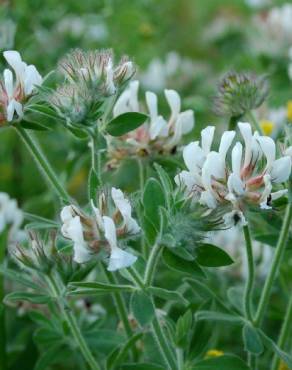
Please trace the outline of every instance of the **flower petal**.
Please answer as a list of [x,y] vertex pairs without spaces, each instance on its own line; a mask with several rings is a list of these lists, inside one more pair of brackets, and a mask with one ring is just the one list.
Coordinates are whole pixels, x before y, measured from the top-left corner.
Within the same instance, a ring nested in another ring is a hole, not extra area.
[[206,156],[210,151],[213,140],[215,129],[215,127],[213,126],[208,126],[202,130],[201,133],[201,141],[202,145],[201,146]]
[[271,176],[272,182],[277,183],[281,183],[286,181],[289,179],[291,171],[291,157],[289,156],[285,156],[273,162],[271,168],[270,174]]
[[158,96],[154,93],[149,91],[147,91],[145,95],[146,97],[146,102],[147,106],[150,116],[151,120],[153,120],[157,118],[158,114],[157,97]]
[[107,216],[103,216],[103,221],[105,237],[107,240],[109,244],[112,249],[117,248],[118,248],[117,245],[116,228],[114,222],[111,218]]
[[222,136],[221,139],[219,148],[219,152],[221,156],[222,160],[224,160],[225,162],[227,152],[230,147],[235,136],[235,131],[225,131]]
[[164,91],[165,95],[166,98],[171,110],[171,119],[176,119],[176,118],[180,111],[181,107],[181,100],[179,94],[174,90],[169,90],[165,89]]
[[124,268],[126,268],[132,265],[137,261],[137,257],[117,247],[111,250],[111,252],[108,266],[107,270],[110,271],[115,271]]
[[237,142],[233,148],[232,153],[232,169],[233,173],[239,177],[240,177],[241,168],[242,156],[242,144],[239,142]]

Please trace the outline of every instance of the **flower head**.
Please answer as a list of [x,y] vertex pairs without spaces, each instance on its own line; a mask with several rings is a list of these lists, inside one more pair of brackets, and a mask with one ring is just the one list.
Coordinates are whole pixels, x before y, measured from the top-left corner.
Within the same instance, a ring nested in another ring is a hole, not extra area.
[[118,239],[135,235],[140,232],[140,228],[134,218],[132,218],[132,209],[130,203],[124,196],[121,190],[112,187],[110,195],[104,192],[99,195],[99,206],[97,207],[92,203],[93,216],[90,217],[84,214],[75,205],[66,206],[62,209],[61,218],[63,225],[61,231],[64,237],[73,241],[74,255],[74,260],[78,263],[83,263],[89,261],[93,255],[105,250],[109,255],[108,271],[112,271],[129,266],[136,262],[137,257],[119,247],[118,244]]
[[65,82],[54,92],[50,98],[51,103],[58,113],[65,121],[67,125],[81,127],[95,125],[97,120],[101,115],[104,109],[103,104],[109,97],[117,93],[133,75],[135,72],[134,64],[127,57],[123,57],[117,66],[114,65],[113,55],[110,50],[100,51],[91,51],[85,52],[81,50],[77,49],[68,54],[59,64],[59,69],[65,78]]
[[5,51],[3,54],[5,59],[12,69],[13,73],[10,69],[5,69],[3,73],[3,78],[0,82],[0,126],[12,121],[16,118],[22,119],[24,107],[23,106],[31,95],[32,95],[36,86],[41,85],[42,81],[42,77],[38,72],[34,65],[28,65],[22,61],[20,54],[16,51]]
[[[194,126],[194,113],[191,109],[181,112],[181,100],[179,94],[174,90],[168,90],[164,90],[165,97],[170,109],[170,114],[167,119],[158,113],[158,99],[155,93],[148,91],[145,93],[147,112],[149,115],[149,120],[142,126],[136,130],[131,132],[122,138],[124,144],[121,150],[121,140],[110,140],[110,153],[113,157],[117,156],[117,151],[122,150],[126,153],[141,155],[157,153],[170,153],[181,143],[182,136],[190,132]],[[139,81],[132,81],[129,86],[120,96],[115,105],[113,112],[115,116],[128,112],[135,111],[142,111],[138,98]]]
[[[258,205],[263,209],[271,208],[272,201],[277,199],[287,193],[287,188],[272,192],[273,185],[287,181],[291,172],[291,158],[287,155],[276,160],[276,145],[272,138],[265,136],[260,136],[256,131],[253,135],[250,124],[242,122],[238,124],[245,145],[238,141],[232,146],[235,135],[235,131],[226,131],[222,136],[218,151],[211,151],[215,127],[210,126],[204,129],[201,134],[201,142],[192,142],[184,148],[183,155],[187,170],[176,176],[175,180],[178,185],[184,185],[188,194],[209,209],[214,209],[225,204],[232,212],[224,216],[227,223],[240,224],[244,225],[246,221],[243,214],[248,204]],[[231,164],[229,164],[227,154],[231,147]]]
[[262,76],[258,78],[255,74],[249,73],[244,73],[228,72],[220,82],[218,88],[218,92],[214,102],[214,110],[219,115],[225,115],[233,117],[240,117],[245,113],[260,106],[266,98],[269,92],[269,87],[266,78]]

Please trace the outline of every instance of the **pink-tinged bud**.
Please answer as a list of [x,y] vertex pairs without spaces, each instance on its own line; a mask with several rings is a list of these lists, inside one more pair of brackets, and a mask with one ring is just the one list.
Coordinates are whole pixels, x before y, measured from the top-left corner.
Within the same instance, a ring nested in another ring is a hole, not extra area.
[[246,181],[247,188],[250,189],[256,189],[260,188],[263,184],[264,183],[263,179],[263,175],[258,175],[260,176],[253,177]]

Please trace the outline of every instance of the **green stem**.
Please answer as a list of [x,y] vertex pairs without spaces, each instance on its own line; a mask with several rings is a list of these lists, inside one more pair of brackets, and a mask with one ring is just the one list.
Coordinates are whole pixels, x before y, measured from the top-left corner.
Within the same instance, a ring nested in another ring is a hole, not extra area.
[[151,251],[146,267],[145,271],[144,280],[144,285],[146,286],[151,285],[151,284],[153,280],[155,271],[159,258],[159,256],[162,250],[162,248],[159,244],[155,244]]
[[[176,360],[174,354],[171,349],[170,345],[162,329],[156,314],[154,301],[151,295],[150,295],[154,309],[154,317],[151,324],[153,335],[158,345],[162,356],[167,366],[167,369],[172,370],[177,370],[177,365]],[[137,287],[144,290],[145,294],[149,295],[149,293],[145,290],[145,286],[138,272],[132,267],[127,269],[127,270],[131,276]]]
[[[123,325],[128,338],[132,338],[133,332],[128,318],[127,307],[125,301],[122,294],[119,292],[113,292],[112,295],[119,318]],[[102,264],[103,271],[109,283],[113,284],[117,284],[117,280],[115,275],[112,273],[106,270]]]
[[29,135],[25,129],[18,125],[15,125],[14,127],[21,138],[24,142],[31,154],[37,164],[43,175],[48,181],[60,198],[70,204],[70,197],[67,192],[61,184],[58,179],[54,171],[41,150],[37,143],[35,138],[33,138],[32,134]]
[[256,129],[259,133],[261,135],[263,135],[262,128],[261,128],[259,123],[254,114],[252,111],[250,111],[246,113],[246,116],[247,118],[253,126],[255,130]]
[[183,370],[184,366],[184,362],[183,349],[181,348],[176,348],[176,354],[178,366],[178,370]]
[[[3,302],[3,300],[5,296],[4,279],[4,275],[0,274],[0,370],[6,370],[7,368],[6,344],[6,329],[5,310],[5,306]],[[0,240],[1,241],[0,246],[0,264],[1,266],[4,262],[6,249],[7,239],[7,230],[6,230],[2,232]]]
[[[283,324],[280,333],[277,344],[279,348],[285,350],[285,345],[289,339],[289,338],[291,334],[292,314],[292,296],[291,294],[289,301],[287,310],[285,315]],[[279,366],[280,359],[279,358],[275,353],[274,356],[271,369],[272,370],[277,370]]]
[[151,324],[152,331],[155,339],[156,340],[160,350],[161,354],[162,355],[167,366],[167,369],[172,370],[178,369],[177,368],[177,364],[167,339],[161,327],[158,319],[156,315],[156,313]]
[[98,148],[99,136],[101,134],[99,134],[96,129],[91,138],[91,157],[92,167],[96,172],[100,182],[101,184],[101,163],[100,152]]
[[57,300],[58,300],[60,308],[64,318],[67,323],[74,338],[76,343],[78,346],[84,358],[89,366],[91,370],[100,370],[101,368],[96,361],[93,356],[80,330],[75,317],[71,311],[64,307],[64,304],[60,303],[63,299],[61,290],[58,284],[52,275],[48,275],[48,281],[50,285],[52,292]]
[[253,320],[253,301],[252,299],[254,283],[255,273],[255,269],[253,256],[252,243],[251,237],[248,225],[245,225],[243,228],[246,246],[247,259],[248,267],[248,275],[245,289],[244,298],[244,305],[245,315],[248,320],[252,322]]
[[287,207],[282,227],[278,241],[273,259],[271,268],[263,289],[258,307],[255,318],[255,325],[259,326],[262,322],[270,296],[272,287],[278,272],[283,256],[285,249],[286,244],[289,234],[289,229],[291,224],[292,214],[292,204],[289,204]]

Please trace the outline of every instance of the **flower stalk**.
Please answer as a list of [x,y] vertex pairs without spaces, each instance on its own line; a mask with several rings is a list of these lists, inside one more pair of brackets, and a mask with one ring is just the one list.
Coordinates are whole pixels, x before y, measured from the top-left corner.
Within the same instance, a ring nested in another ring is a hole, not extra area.
[[28,134],[26,130],[19,125],[14,125],[15,128],[18,134],[21,138],[25,144],[42,173],[44,177],[48,180],[49,184],[52,186],[58,196],[67,203],[70,203],[70,196],[61,184],[58,179],[54,171],[43,153],[37,143],[35,138]]
[[[1,332],[0,339],[0,370],[6,370],[7,368],[6,344],[6,334],[5,311],[5,307],[3,301],[5,295],[4,282],[4,275],[0,274],[0,334]],[[6,247],[7,234],[8,233],[4,230],[0,236],[0,266],[4,263]]]
[[263,320],[266,309],[270,296],[272,287],[277,275],[283,256],[288,238],[289,234],[289,229],[291,224],[292,216],[292,202],[287,207],[282,227],[276,248],[275,253],[270,271],[265,283],[263,290],[257,310],[254,322],[256,326],[260,326]]
[[251,322],[253,321],[253,303],[252,299],[254,283],[255,273],[255,266],[254,262],[252,246],[252,242],[250,232],[248,225],[244,225],[246,226],[243,226],[243,230],[246,246],[247,259],[248,267],[248,274],[247,281],[245,289],[244,298],[244,305],[245,315],[247,319]]
[[[73,313],[69,310],[64,307],[64,305],[59,303],[59,306],[62,314],[70,329],[71,333],[83,356],[89,366],[91,370],[100,370],[101,368],[96,361],[93,356],[79,328],[75,317]],[[55,279],[52,275],[48,275],[48,280],[52,293],[56,297],[58,302],[62,302],[62,298],[63,299],[61,290],[58,284]]]

